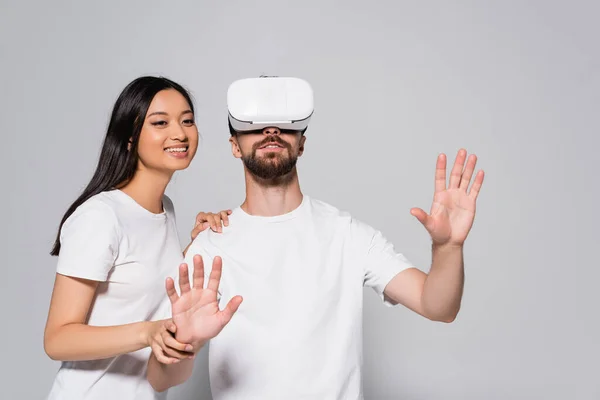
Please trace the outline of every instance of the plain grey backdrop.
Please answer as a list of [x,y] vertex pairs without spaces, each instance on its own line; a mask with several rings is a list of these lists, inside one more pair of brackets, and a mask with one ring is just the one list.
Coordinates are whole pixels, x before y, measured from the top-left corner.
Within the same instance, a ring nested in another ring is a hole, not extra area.
[[[413,205],[429,209],[433,191],[433,174],[437,154],[444,151],[452,162],[460,146],[477,154],[486,175],[475,224],[466,245],[466,286],[462,311],[453,325],[430,322],[403,308],[386,309],[370,290],[365,290],[364,347],[364,385],[366,399],[495,399],[600,400],[600,356],[598,228],[600,66],[598,2],[570,1],[417,2],[401,1],[220,1],[36,2],[1,0],[0,13],[0,108],[2,203],[2,352],[0,384],[3,399],[43,399],[59,366],[44,355],[42,338],[57,260],[48,254],[61,216],[92,176],[113,103],[127,82],[143,74],[164,75],[184,84],[195,96],[202,145],[190,168],[178,174],[168,189],[176,207],[182,241],[188,238],[196,212],[236,207],[244,199],[242,164],[231,156],[226,123],[226,88],[233,80],[263,74],[297,76],[307,79],[315,90],[316,110],[299,168],[302,189],[311,196],[327,201],[382,230],[406,256],[428,272],[430,260],[429,236],[409,211]],[[211,399],[204,350],[191,380],[170,392],[170,399]]]

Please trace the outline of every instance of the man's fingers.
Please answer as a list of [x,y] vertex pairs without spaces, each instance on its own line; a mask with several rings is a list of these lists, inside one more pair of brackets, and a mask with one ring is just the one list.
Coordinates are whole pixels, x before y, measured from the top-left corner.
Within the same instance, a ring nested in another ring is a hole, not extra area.
[[193,258],[194,265],[193,280],[193,285],[194,289],[203,289],[204,285],[204,266],[202,257],[199,255],[195,255]]
[[165,285],[167,294],[171,303],[172,304],[176,303],[179,298],[179,297],[176,291],[174,281],[171,277],[167,277],[166,280]]
[[181,296],[185,293],[189,292],[190,288],[189,276],[188,267],[186,263],[182,263],[179,268],[179,284]]
[[209,281],[207,287],[207,289],[217,292],[218,290],[222,272],[222,261],[221,257],[217,256],[213,260],[212,269],[209,277]]
[[449,189],[455,189],[459,187],[460,182],[466,157],[466,150],[461,148],[458,152],[453,168],[452,167],[449,183]]
[[231,319],[235,313],[238,309],[243,300],[242,296],[237,295],[233,297],[228,303],[226,307],[222,310],[218,312],[223,326],[227,324]]
[[459,188],[466,192],[467,189],[471,181],[472,176],[477,162],[477,158],[475,154],[472,154],[468,157],[465,169],[463,173],[460,181]]
[[435,175],[435,192],[443,192],[446,188],[446,154],[440,154],[437,159]]
[[476,199],[479,194],[484,178],[484,171],[480,169],[477,174],[469,192],[469,196]]
[[419,208],[412,208],[410,212],[414,216],[425,226],[428,218],[428,215],[423,209]]

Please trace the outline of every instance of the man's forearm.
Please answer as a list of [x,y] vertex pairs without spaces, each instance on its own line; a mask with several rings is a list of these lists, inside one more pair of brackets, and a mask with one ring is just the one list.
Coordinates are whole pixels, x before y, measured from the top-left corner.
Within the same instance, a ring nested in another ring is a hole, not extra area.
[[459,311],[463,294],[464,280],[464,271],[463,250],[463,246],[445,245],[438,246],[434,245],[432,252],[432,266],[423,287],[422,300],[423,307],[428,316],[432,319],[445,322],[452,322],[456,317]]
[[174,364],[164,364],[158,361],[152,353],[148,363],[147,378],[152,387],[158,392],[162,392],[174,386],[184,383],[191,375],[193,370],[194,360],[190,359],[182,360]]
[[[193,371],[194,359],[185,359],[173,364],[166,364],[162,363],[155,357],[154,353],[152,353],[148,362],[147,378],[152,387],[158,392],[163,392],[171,387],[179,385],[185,382],[191,375]],[[197,355],[206,342],[205,341],[192,343],[193,349],[194,347],[193,353]]]

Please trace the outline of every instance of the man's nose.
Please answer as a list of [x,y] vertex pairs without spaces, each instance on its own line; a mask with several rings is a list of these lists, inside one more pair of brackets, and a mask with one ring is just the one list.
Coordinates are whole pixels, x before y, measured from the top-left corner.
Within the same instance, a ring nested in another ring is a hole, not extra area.
[[263,129],[263,134],[270,135],[279,135],[280,133],[280,132],[279,128],[275,127],[268,127]]

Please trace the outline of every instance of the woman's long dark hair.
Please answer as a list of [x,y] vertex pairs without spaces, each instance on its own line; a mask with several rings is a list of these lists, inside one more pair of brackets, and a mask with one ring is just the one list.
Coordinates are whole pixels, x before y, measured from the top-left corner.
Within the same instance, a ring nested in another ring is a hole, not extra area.
[[191,110],[194,111],[192,100],[187,90],[175,82],[163,77],[144,76],[134,80],[126,86],[119,96],[114,106],[97,166],[92,178],[82,193],[68,209],[61,220],[55,242],[50,254],[54,256],[59,254],[61,245],[60,240],[60,232],[64,223],[77,208],[91,197],[104,191],[111,190],[131,180],[135,173],[138,162],[138,145],[140,133],[149,107],[156,94],[162,90],[173,89],[181,93],[188,102]]

